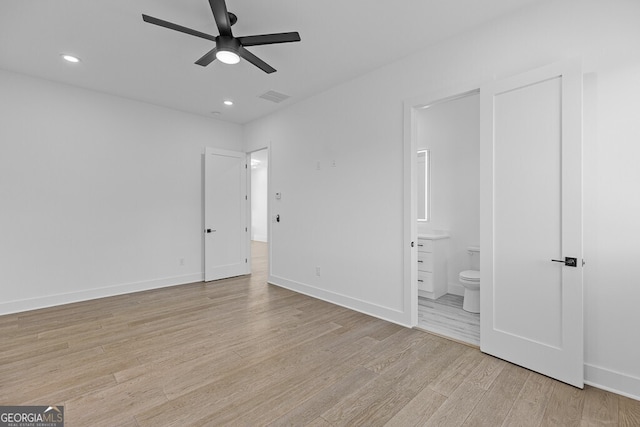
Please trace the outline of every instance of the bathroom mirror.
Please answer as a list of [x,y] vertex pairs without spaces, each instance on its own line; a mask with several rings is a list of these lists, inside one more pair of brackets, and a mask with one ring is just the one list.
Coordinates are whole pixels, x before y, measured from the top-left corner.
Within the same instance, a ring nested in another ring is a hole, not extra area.
[[418,216],[417,214],[418,221],[429,221],[429,215],[430,211],[429,207],[430,193],[430,184],[429,179],[430,159],[429,150],[419,150],[417,153],[417,194]]

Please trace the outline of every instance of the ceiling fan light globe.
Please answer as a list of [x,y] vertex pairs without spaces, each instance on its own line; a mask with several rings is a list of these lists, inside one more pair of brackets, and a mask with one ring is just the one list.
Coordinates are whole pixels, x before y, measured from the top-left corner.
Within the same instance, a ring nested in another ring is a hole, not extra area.
[[226,64],[235,64],[239,63],[240,59],[239,55],[234,52],[226,50],[220,50],[216,52],[216,58],[220,61]]

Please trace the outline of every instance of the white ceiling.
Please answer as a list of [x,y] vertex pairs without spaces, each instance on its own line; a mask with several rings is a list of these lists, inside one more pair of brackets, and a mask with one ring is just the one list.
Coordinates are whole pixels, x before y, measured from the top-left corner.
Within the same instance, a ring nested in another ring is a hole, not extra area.
[[[247,48],[279,71],[269,75],[245,61],[237,65],[227,65],[216,61],[204,68],[193,63],[213,47],[213,42],[142,22],[142,13],[214,35],[218,35],[208,0],[0,0],[0,68],[108,93],[236,123],[245,123],[399,59],[438,41],[468,30],[537,0],[227,0],[227,9],[239,16],[233,31],[235,36],[294,31],[300,32],[302,42],[254,47]],[[276,104],[257,97],[270,89],[292,96],[286,102]],[[75,54],[83,61],[73,66],[61,60],[60,53]],[[236,104],[229,108],[222,104],[224,99],[232,99]]]

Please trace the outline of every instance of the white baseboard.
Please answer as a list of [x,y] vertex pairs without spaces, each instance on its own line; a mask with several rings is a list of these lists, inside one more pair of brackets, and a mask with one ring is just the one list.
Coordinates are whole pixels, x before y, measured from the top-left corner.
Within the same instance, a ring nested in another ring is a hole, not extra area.
[[89,300],[113,296],[184,284],[203,281],[203,273],[199,272],[185,275],[130,283],[74,292],[69,293],[52,295],[29,299],[0,303],[0,315],[15,313],[72,303]]
[[640,401],[640,378],[635,377],[611,370],[585,363],[584,367],[585,383],[592,386],[618,394]]
[[270,275],[268,279],[268,283],[284,288],[347,308],[356,311],[384,320],[410,328],[410,312],[405,312],[385,307],[365,301],[322,289],[313,286],[276,276]]

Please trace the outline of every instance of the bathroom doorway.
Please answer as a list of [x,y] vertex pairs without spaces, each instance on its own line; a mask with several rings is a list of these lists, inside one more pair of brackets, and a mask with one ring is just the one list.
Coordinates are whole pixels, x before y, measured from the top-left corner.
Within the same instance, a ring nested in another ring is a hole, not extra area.
[[[415,287],[416,327],[476,346],[480,345],[480,315],[463,310],[464,288],[457,278],[461,271],[479,268],[479,255],[468,248],[480,246],[480,122],[479,91],[475,90],[448,97],[435,97],[412,101],[408,106],[411,124],[410,154],[417,159],[411,159],[411,168],[410,196],[415,207],[411,222],[415,229],[411,234],[418,237],[437,236],[438,244],[432,246],[442,253],[434,253],[427,256],[442,260],[444,264],[439,273],[433,275],[431,280],[440,282],[441,293],[424,292],[419,285]],[[420,162],[420,153],[428,152],[428,162],[424,171]],[[417,259],[412,269],[421,269],[423,260]],[[429,215],[417,215],[418,211],[426,211]],[[414,278],[417,283],[423,276]],[[418,258],[423,258],[424,254],[418,253]],[[427,185],[421,185],[424,179]]]

